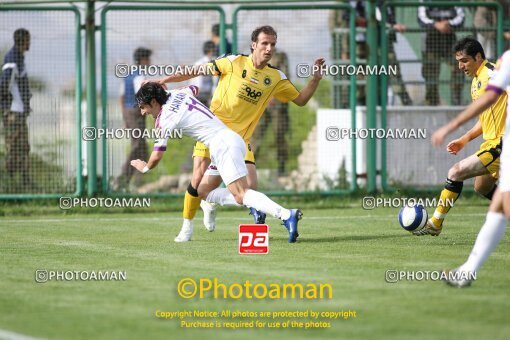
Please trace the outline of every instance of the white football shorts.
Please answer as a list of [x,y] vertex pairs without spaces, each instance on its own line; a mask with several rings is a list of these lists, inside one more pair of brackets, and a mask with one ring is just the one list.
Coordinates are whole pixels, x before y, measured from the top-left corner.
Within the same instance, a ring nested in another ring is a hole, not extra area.
[[206,172],[206,175],[220,175],[226,186],[238,179],[247,176],[247,169],[245,164],[246,146],[242,138],[235,132],[229,129],[225,129],[218,134],[210,143],[209,147],[211,158],[211,164]]

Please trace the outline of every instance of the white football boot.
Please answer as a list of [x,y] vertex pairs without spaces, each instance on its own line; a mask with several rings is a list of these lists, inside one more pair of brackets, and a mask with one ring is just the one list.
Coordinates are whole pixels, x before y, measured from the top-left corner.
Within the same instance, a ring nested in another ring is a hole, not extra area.
[[180,232],[174,240],[176,242],[186,242],[191,241],[191,239],[193,232],[193,221],[191,220],[185,219],[184,218],[182,227]]
[[215,225],[216,225],[215,221],[216,215],[216,205],[212,203],[207,202],[203,199],[200,204],[201,207],[203,211],[203,222],[205,227],[209,232],[213,232],[215,229]]

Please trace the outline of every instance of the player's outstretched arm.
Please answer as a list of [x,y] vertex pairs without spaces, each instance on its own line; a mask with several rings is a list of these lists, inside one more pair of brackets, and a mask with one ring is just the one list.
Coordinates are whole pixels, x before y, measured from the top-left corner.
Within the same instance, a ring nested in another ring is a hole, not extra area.
[[495,103],[499,97],[499,93],[491,90],[487,90],[483,95],[473,102],[462,112],[447,124],[438,129],[432,136],[431,141],[434,146],[439,146],[443,143],[446,136],[457,129],[466,122],[478,115]]
[[164,153],[164,151],[153,151],[150,157],[148,162],[143,161],[139,159],[130,161],[132,162],[129,163],[134,167],[140,172],[144,173],[155,167],[156,167],[159,162],[163,157]]
[[201,64],[203,65],[182,66],[179,71],[175,73],[157,81],[159,84],[163,85],[170,82],[180,82],[184,81],[200,76],[208,75],[209,76],[213,75],[211,68],[208,64]]
[[480,120],[477,121],[477,122],[472,129],[471,129],[465,134],[459,138],[452,141],[447,145],[447,151],[451,154],[455,155],[464,148],[465,145],[482,134],[483,132],[482,125]]
[[300,92],[299,96],[292,101],[297,105],[302,106],[306,105],[313,95],[317,88],[322,77],[321,69],[325,62],[325,58],[320,58],[315,61],[314,66],[314,71],[312,79],[309,82]]

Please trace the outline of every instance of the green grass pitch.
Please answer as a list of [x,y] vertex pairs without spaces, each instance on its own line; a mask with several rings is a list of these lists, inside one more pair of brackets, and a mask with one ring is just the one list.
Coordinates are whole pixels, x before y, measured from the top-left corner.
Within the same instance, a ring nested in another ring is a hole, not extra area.
[[[466,259],[485,217],[487,206],[460,204],[448,217],[443,234],[438,237],[414,237],[400,228],[397,222],[398,209],[383,208],[367,211],[357,207],[319,210],[305,209],[298,244],[287,244],[287,231],[273,219],[268,219],[270,227],[270,253],[266,255],[238,255],[237,225],[251,222],[245,211],[219,211],[217,231],[210,233],[201,226],[201,212],[197,216],[193,241],[182,245],[172,242],[181,225],[180,213],[87,214],[20,217],[3,216],[0,220],[0,246],[2,257],[0,269],[0,330],[46,339],[94,338],[113,339],[241,339],[383,339],[509,339],[510,248],[507,235],[479,273],[477,281],[468,289],[456,289],[434,281],[404,281],[390,284],[385,281],[385,270],[429,271],[455,267]],[[166,311],[306,311],[356,311],[356,318],[331,320],[329,329],[197,329],[181,328],[180,320],[156,318],[155,310]],[[188,277],[217,279],[224,284],[244,283],[247,279],[253,283],[330,283],[333,288],[333,299],[247,299],[181,298],[177,293],[177,281]],[[35,273],[37,269],[87,271],[114,270],[127,272],[127,281],[58,281],[35,283]]]

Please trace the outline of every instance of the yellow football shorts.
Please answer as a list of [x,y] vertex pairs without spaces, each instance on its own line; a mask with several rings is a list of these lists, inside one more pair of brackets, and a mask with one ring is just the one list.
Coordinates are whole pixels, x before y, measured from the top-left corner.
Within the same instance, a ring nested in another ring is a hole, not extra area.
[[[197,156],[206,158],[210,158],[210,155],[209,150],[206,145],[200,142],[196,142],[195,147],[194,145],[193,157]],[[255,161],[254,154],[251,147],[249,141],[245,141],[246,149],[245,163],[250,163],[255,164]]]
[[501,138],[497,140],[488,140],[481,144],[480,149],[476,154],[480,161],[491,174],[494,178],[499,179],[500,157],[502,149],[502,143]]

